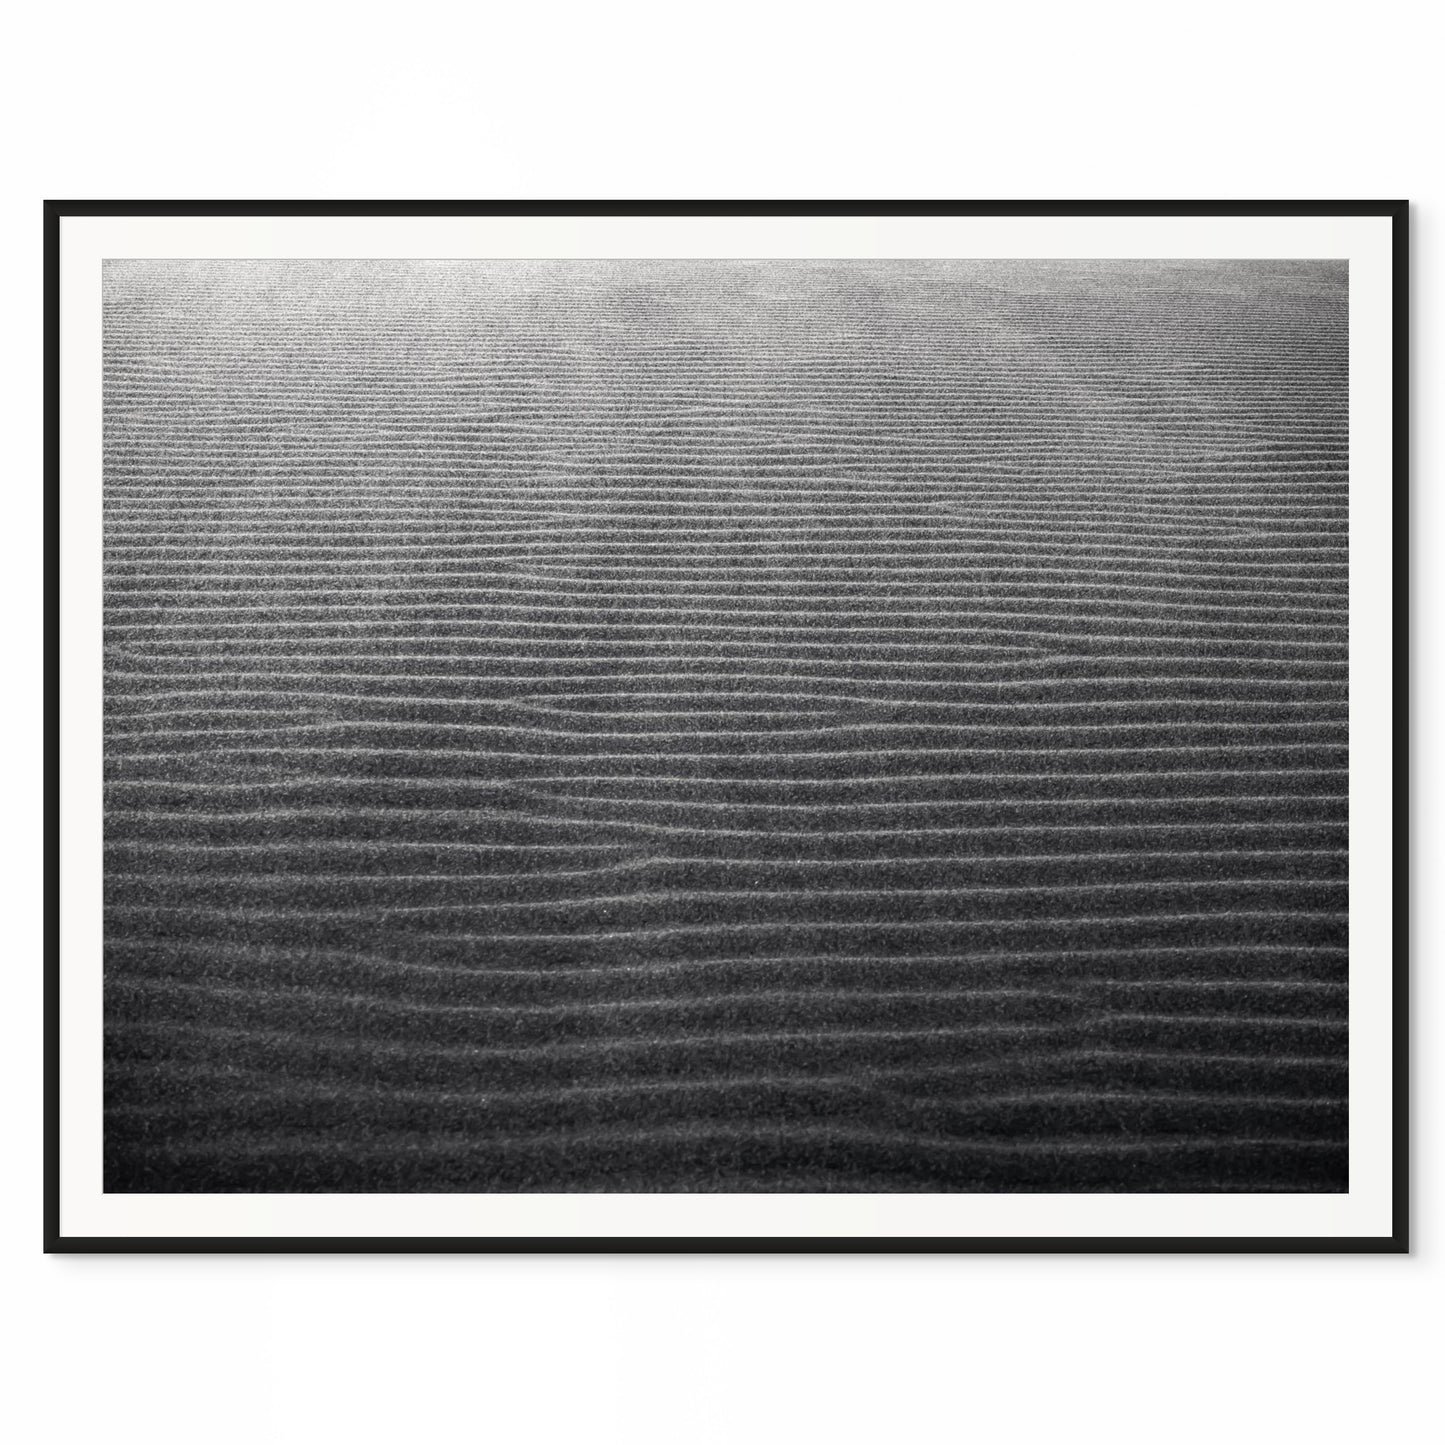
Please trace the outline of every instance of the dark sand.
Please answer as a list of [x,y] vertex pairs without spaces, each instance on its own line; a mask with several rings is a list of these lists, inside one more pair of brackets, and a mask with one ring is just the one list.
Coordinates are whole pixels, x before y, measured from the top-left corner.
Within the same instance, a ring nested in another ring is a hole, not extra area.
[[1346,1189],[1347,290],[1344,266],[1329,262],[675,263],[116,262],[106,266],[107,742],[106,1187],[124,1191],[727,1190],[1269,1191]]

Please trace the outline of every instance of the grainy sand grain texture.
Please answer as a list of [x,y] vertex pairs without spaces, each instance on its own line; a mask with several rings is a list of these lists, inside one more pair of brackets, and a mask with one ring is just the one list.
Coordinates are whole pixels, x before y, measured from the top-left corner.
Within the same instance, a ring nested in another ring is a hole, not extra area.
[[1347,1188],[1347,275],[1332,262],[123,262],[105,266],[107,1188],[122,1191],[1329,1191]]

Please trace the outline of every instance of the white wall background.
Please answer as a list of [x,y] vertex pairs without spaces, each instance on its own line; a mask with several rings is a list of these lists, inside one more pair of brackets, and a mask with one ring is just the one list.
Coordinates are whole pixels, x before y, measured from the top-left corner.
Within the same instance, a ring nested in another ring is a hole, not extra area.
[[[1442,583],[1430,559],[1445,539],[1436,475],[1442,188],[1432,7],[1389,0],[1349,9],[1262,0],[1173,8],[1150,3],[1000,5],[799,3],[479,5],[254,4],[81,4],[17,9],[5,26],[2,359],[6,653],[4,859],[9,917],[0,1026],[5,1174],[0,1231],[0,1428],[22,1442],[513,1441],[989,1440],[1147,1442],[1420,1439],[1438,1429],[1442,1299],[1440,1125],[1445,1027],[1434,966],[1441,953],[1440,735]],[[43,1258],[40,1254],[40,812],[40,200],[44,197],[932,198],[1408,197],[1416,202],[1416,879],[1416,1252],[1414,1258],[923,1258],[919,1259]]]

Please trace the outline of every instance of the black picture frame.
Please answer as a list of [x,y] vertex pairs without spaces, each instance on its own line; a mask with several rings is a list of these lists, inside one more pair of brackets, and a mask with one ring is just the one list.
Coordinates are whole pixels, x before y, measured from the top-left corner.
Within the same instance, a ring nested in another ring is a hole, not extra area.
[[[49,200],[44,203],[45,783],[44,1249],[50,1253],[545,1253],[832,1254],[860,1253],[1408,1253],[1410,1212],[1409,605],[1410,206],[1403,200],[827,201],[455,201]],[[1059,1237],[825,1238],[291,1237],[96,1237],[61,1234],[60,1127],[60,936],[65,924],[60,886],[60,708],[61,222],[72,217],[422,218],[555,217],[956,217],[960,218],[1319,217],[1387,217],[1391,228],[1393,587],[1393,758],[1392,1155],[1392,1222],[1388,1237]]]

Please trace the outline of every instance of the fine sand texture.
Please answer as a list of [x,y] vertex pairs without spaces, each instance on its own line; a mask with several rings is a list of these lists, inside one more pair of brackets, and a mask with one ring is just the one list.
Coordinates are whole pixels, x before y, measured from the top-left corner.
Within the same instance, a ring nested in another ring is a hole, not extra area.
[[1347,1188],[1347,273],[1342,262],[1230,261],[116,261],[105,264],[106,1188],[116,1191],[1337,1191]]

